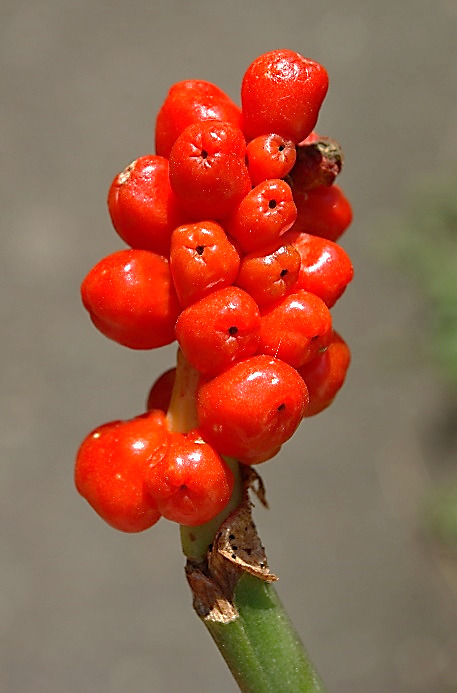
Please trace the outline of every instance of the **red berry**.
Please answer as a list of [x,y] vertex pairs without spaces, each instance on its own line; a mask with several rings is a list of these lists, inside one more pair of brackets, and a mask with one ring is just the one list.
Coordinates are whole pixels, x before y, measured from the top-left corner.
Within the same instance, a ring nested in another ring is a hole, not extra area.
[[296,210],[290,187],[284,181],[277,179],[271,179],[261,183],[251,190],[240,202],[231,215],[226,221],[225,226],[228,233],[236,239],[243,250],[248,253],[262,248],[266,245],[275,241],[293,225],[296,218]]
[[329,186],[320,186],[311,190],[293,189],[293,198],[297,208],[297,218],[291,230],[300,232],[304,232],[334,241],[338,239],[350,224],[352,220],[352,209],[348,200],[337,185]]
[[197,394],[197,408],[201,431],[207,441],[222,454],[234,457],[246,464],[262,461],[273,455],[283,443],[290,438],[298,426],[304,414],[308,401],[307,389],[304,382],[295,369],[280,360],[263,355],[257,355],[239,362],[209,381],[201,384]]
[[312,130],[316,123],[320,107],[328,88],[328,76],[326,71],[321,65],[290,50],[275,50],[260,56],[250,65],[243,78],[241,94],[244,133],[248,139],[274,132],[296,143],[301,142]]
[[350,352],[348,346],[335,331],[333,337],[326,351],[301,368],[299,372],[307,384],[310,400],[305,416],[311,416],[319,413],[331,404],[337,393],[343,385],[350,362]]
[[156,523],[160,517],[156,504],[145,492],[144,483],[145,474],[149,466],[157,463],[165,454],[168,434],[164,412],[153,411],[128,421],[114,421],[99,427],[90,433],[83,442],[77,454],[75,470],[75,483],[78,491],[107,523],[120,531],[129,532],[143,531]]
[[301,260],[299,251],[291,244],[284,244],[284,235],[280,240],[265,247],[261,250],[245,255],[242,260],[236,281],[236,284],[249,293],[260,307],[282,298],[296,284],[299,274]]
[[217,86],[209,82],[197,80],[186,80],[177,83],[172,86],[157,116],[156,125],[156,153],[162,156],[169,157],[173,145],[177,138],[185,128],[193,123],[210,120],[216,120],[229,122],[239,128],[241,127],[241,112],[238,106]]
[[168,261],[161,256],[145,250],[123,250],[112,254],[100,261],[89,273],[84,280],[81,287],[82,300],[95,326],[107,337],[125,346],[135,349],[151,349],[171,343],[175,339],[174,328],[180,309],[171,278]]
[[168,255],[172,230],[184,221],[183,214],[171,189],[168,172],[168,161],[162,157],[151,155],[140,157],[115,177],[109,190],[108,201],[109,212],[115,229],[121,238],[133,248],[145,249],[164,255]]
[[290,231],[283,237],[283,241],[291,243],[299,253],[301,258],[301,264],[297,282],[293,290],[304,289],[317,295],[331,308],[342,294],[353,277],[353,267],[349,257],[342,247],[331,241],[309,234]]
[[259,341],[260,315],[257,305],[248,293],[237,287],[228,287],[214,292],[185,309],[180,315],[176,324],[176,337],[186,358],[199,372],[206,376],[213,376],[230,366],[234,362],[252,355],[256,352]]
[[215,222],[209,221],[202,221],[181,226],[174,230],[172,237],[170,256],[170,267],[178,297],[182,306],[187,306],[203,297],[212,291],[233,284],[237,275],[240,261],[238,253],[221,226]]
[[212,447],[203,441],[196,430],[185,435],[178,433],[170,433],[166,455],[155,465],[149,467],[146,480],[147,491],[162,515],[171,521],[190,526],[200,525],[208,522],[224,509],[230,499],[234,484],[233,474],[228,466]]
[[298,368],[314,358],[319,352],[327,347],[330,342],[332,334],[332,322],[330,313],[324,302],[314,294],[303,290],[299,290],[263,310],[261,317],[259,352],[280,358],[295,368]]
[[251,187],[251,183],[245,161],[246,144],[242,132],[231,123],[215,121],[197,122],[187,127],[175,141],[170,154],[169,165],[171,187],[177,196],[182,208],[193,220],[220,219],[228,215],[241,200]]
[[147,401],[147,409],[150,410],[156,409],[167,412],[170,403],[176,375],[176,368],[171,368],[163,373],[153,384],[150,390]]
[[249,142],[246,149],[246,153],[248,161],[248,168],[252,184],[256,185],[270,178],[280,179],[285,177],[293,167],[296,160],[296,150],[293,142],[284,138],[277,134],[266,134],[255,138]]

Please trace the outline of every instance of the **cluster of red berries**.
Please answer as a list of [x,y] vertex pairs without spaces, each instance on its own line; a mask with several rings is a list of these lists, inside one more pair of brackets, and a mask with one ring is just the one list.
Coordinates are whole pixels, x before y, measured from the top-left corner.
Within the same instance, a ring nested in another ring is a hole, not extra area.
[[111,422],[94,430],[83,442],[76,461],[76,484],[79,491],[108,523],[123,531],[142,531],[162,517],[191,526],[207,522],[224,509],[233,491],[233,474],[222,455],[248,465],[269,460],[292,435],[304,417],[316,414],[329,405],[344,381],[350,358],[348,346],[333,329],[330,310],[352,278],[353,270],[349,257],[336,241],[352,220],[351,208],[340,188],[333,184],[343,162],[339,144],[312,131],[329,84],[324,67],[290,50],[276,50],[256,58],[243,77],[240,108],[214,84],[189,79],[172,86],[156,120],[156,154],[140,157],[113,179],[107,202],[115,230],[130,247],[107,256],[92,269],[82,283],[82,300],[95,326],[106,336],[132,349],[153,349],[177,340],[184,357],[200,375],[196,396],[198,427],[183,433],[170,430],[166,414],[175,377],[173,368],[154,384],[148,399],[148,412],[131,420]]

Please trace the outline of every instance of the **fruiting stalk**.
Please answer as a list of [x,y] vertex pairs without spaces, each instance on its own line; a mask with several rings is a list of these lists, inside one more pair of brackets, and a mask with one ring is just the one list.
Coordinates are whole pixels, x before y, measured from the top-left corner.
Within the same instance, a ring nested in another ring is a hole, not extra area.
[[[229,505],[209,523],[195,527],[180,526],[183,551],[187,558],[186,574],[193,593],[194,608],[219,649],[241,691],[248,693],[324,693],[324,686],[269,579],[275,579],[267,571],[265,579],[260,579],[220,556],[210,555],[222,523],[246,502],[247,487],[238,463],[233,459],[225,458],[235,475],[235,486]],[[170,429],[184,433],[197,426],[195,395],[199,376],[179,350],[175,385],[167,416]],[[220,576],[221,567],[227,570],[226,576]]]

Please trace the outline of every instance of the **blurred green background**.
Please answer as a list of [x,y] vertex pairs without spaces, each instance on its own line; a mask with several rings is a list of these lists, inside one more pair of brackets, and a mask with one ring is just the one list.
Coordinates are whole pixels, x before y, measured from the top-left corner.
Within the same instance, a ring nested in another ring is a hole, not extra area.
[[174,345],[153,353],[135,353],[108,341],[93,328],[79,301],[79,282],[100,258],[124,246],[110,226],[105,200],[112,177],[134,159],[153,150],[154,117],[172,82],[195,77],[215,82],[237,100],[242,73],[257,55],[275,48],[291,48],[326,65],[331,82],[317,130],[342,142],[347,162],[339,182],[352,202],[356,219],[341,241],[355,264],[356,278],[333,312],[336,326],[352,347],[353,361],[346,384],[331,409],[304,423],[277,459],[261,467],[272,510],[256,509],[256,518],[272,570],[280,575],[278,590],[328,687],[333,693],[444,692],[457,690],[457,565],[453,548],[452,499],[436,505],[434,492],[456,479],[455,355],[457,100],[455,46],[457,11],[456,0],[367,0],[214,2],[46,0],[1,0],[0,9],[2,98],[0,108],[2,244],[0,476],[0,690],[4,693],[139,693],[235,691],[234,685],[219,654],[192,612],[176,527],[164,521],[140,536],[124,536],[104,525],[73,490],[73,457],[82,438],[99,423],[140,413],[152,380],[175,361]]

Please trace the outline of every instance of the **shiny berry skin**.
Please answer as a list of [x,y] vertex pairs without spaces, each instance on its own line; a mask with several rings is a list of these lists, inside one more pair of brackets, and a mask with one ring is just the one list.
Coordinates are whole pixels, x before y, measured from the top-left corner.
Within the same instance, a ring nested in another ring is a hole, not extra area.
[[237,278],[235,283],[249,293],[259,306],[264,306],[279,299],[295,286],[299,275],[301,260],[299,251],[290,243],[284,244],[284,235],[280,240],[265,247],[261,250],[247,254],[242,258]]
[[291,170],[295,163],[296,159],[296,149],[293,142],[284,138],[277,134],[266,134],[255,138],[248,143],[246,150],[246,154],[248,162],[248,169],[253,186],[257,185],[265,180],[273,178],[278,179],[284,178]]
[[167,452],[164,457],[155,465],[149,467],[145,483],[147,492],[162,515],[169,520],[188,526],[196,526],[208,522],[224,509],[230,499],[234,485],[233,472],[215,450],[201,438],[198,431],[192,431],[186,435],[179,433],[169,433]]
[[83,442],[78,451],[75,468],[75,482],[77,490],[109,525],[123,532],[140,532],[154,525],[160,517],[157,506],[145,492],[144,481],[147,469],[161,459],[166,451],[168,434],[164,412],[153,411],[128,421],[114,421],[99,427],[90,433]]
[[305,412],[308,402],[308,395],[306,385],[295,369],[278,359],[263,355],[257,355],[237,363],[214,378],[200,385],[197,395],[197,410],[201,431],[205,439],[221,454],[237,458],[241,462],[247,464],[263,461],[272,455],[284,442],[290,438],[298,426]]
[[153,155],[140,157],[114,178],[108,194],[108,207],[113,225],[119,235],[130,247],[148,250],[164,255],[169,253],[171,234],[174,228],[185,221],[169,182],[168,162],[165,158]]
[[256,352],[259,343],[260,317],[258,306],[250,295],[238,287],[228,287],[214,292],[185,309],[178,318],[175,329],[178,342],[186,358],[199,372],[208,377],[216,375],[236,361],[252,355]]
[[299,372],[307,384],[310,400],[305,416],[312,416],[319,413],[330,405],[343,384],[345,380],[351,357],[349,348],[340,335],[335,332],[331,342],[325,351],[300,369]]
[[194,123],[209,120],[217,120],[231,123],[241,129],[241,110],[219,87],[209,82],[200,80],[184,80],[173,85],[170,90],[157,116],[155,133],[156,149],[157,154],[168,158],[174,143],[183,130],[188,126]]
[[228,233],[237,241],[244,252],[248,253],[262,248],[267,244],[275,241],[294,224],[296,217],[296,210],[290,187],[284,181],[277,179],[272,179],[263,182],[252,189],[240,202],[229,218],[225,221],[225,227]]
[[107,337],[125,346],[135,349],[151,349],[171,343],[175,339],[174,326],[180,311],[180,306],[173,285],[168,261],[163,257],[148,251],[135,249],[119,251],[104,258],[88,273],[81,286],[82,301],[96,327]]
[[202,298],[212,291],[231,285],[235,280],[238,272],[240,261],[238,252],[228,238],[222,226],[212,221],[204,221],[183,225],[175,229],[172,235],[170,258],[170,267],[176,291],[181,305],[185,307]]
[[214,219],[218,220],[227,216],[252,187],[245,161],[246,144],[241,130],[230,123],[215,121],[204,121],[188,126],[178,137],[171,150],[169,161],[170,184],[178,199],[181,208],[194,220]]
[[297,218],[291,230],[312,234],[335,242],[349,226],[352,220],[352,207],[340,188],[335,185],[330,186],[320,186],[311,190],[293,189],[293,198],[297,208]]
[[147,398],[147,409],[150,410],[156,409],[165,412],[168,410],[175,381],[176,375],[176,369],[175,367],[163,372],[152,385]]
[[324,302],[314,294],[300,289],[263,310],[261,316],[261,322],[259,352],[277,357],[295,368],[300,367],[318,355],[320,351],[326,348],[330,342],[332,334],[332,321],[330,313]]
[[353,278],[353,268],[350,258],[342,247],[331,241],[309,234],[290,231],[283,237],[283,241],[291,243],[299,253],[301,258],[301,264],[296,285],[293,290],[302,289],[314,293],[326,303],[327,307],[331,308],[341,296],[345,290],[347,285]]
[[320,107],[328,88],[328,76],[325,68],[316,62],[290,50],[274,50],[256,58],[247,70],[242,81],[241,96],[243,119],[243,130],[248,140],[272,132],[277,133],[297,144],[307,137],[316,124]]

